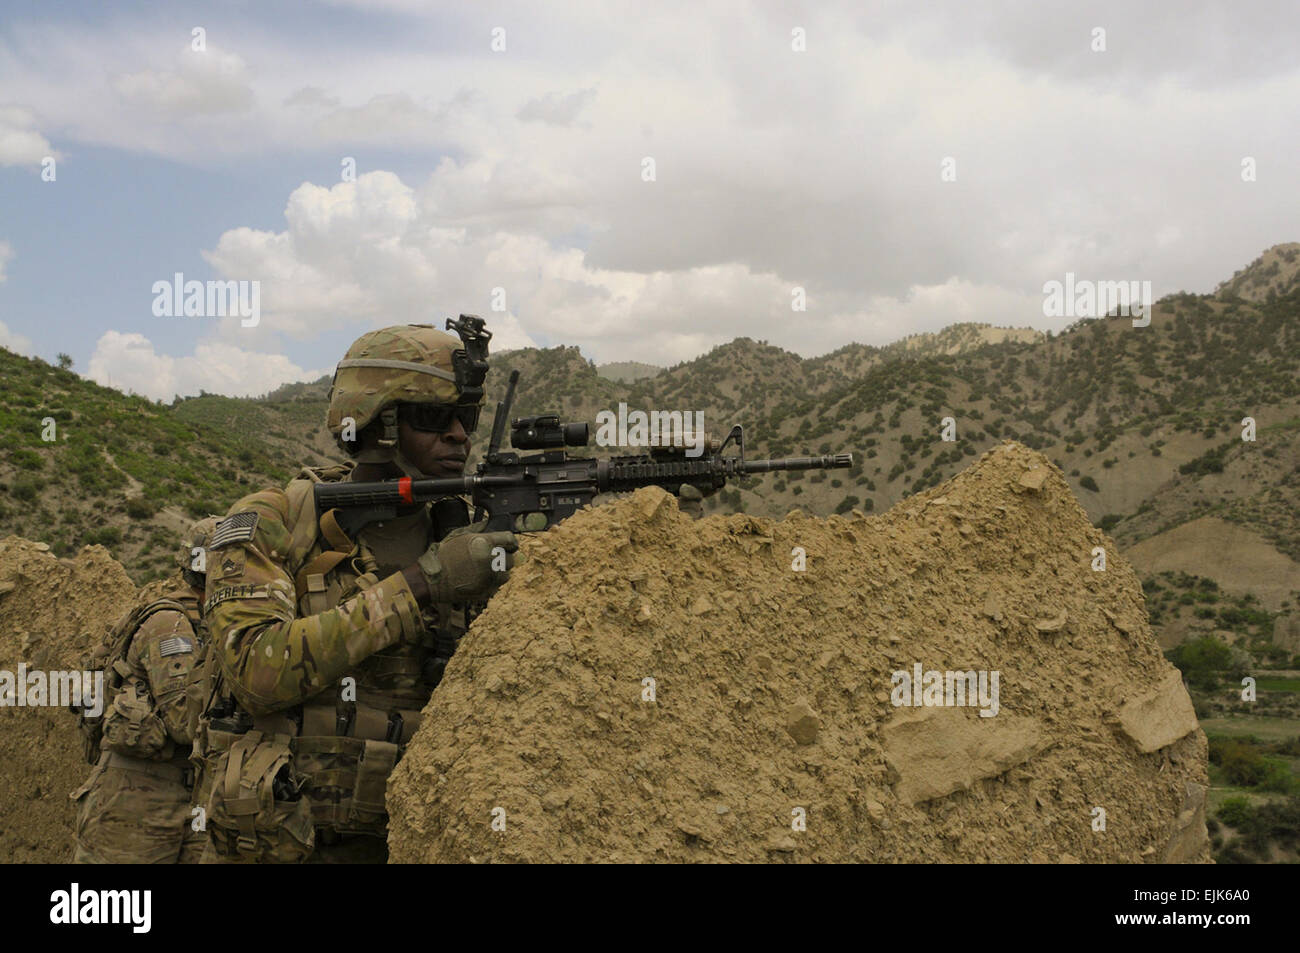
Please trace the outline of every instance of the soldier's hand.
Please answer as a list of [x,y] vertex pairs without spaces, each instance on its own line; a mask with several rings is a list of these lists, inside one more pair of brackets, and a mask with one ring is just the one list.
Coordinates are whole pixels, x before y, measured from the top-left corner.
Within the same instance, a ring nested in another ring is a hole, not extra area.
[[470,534],[480,534],[485,531],[488,523],[487,518],[477,522],[457,527],[448,532],[441,542],[445,542],[454,537]]
[[451,535],[428,549],[417,561],[417,566],[427,582],[432,601],[461,603],[485,601],[503,584],[513,563],[513,555],[518,549],[518,541],[512,532],[500,531],[487,533],[466,533]]

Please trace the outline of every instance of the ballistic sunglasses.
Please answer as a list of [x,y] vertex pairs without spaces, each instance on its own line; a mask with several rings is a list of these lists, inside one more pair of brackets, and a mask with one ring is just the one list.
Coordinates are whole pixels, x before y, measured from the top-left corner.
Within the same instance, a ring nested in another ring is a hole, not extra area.
[[399,416],[412,428],[419,431],[440,433],[450,430],[454,421],[459,420],[466,434],[473,434],[478,424],[481,407],[476,404],[454,404],[409,403],[399,405]]

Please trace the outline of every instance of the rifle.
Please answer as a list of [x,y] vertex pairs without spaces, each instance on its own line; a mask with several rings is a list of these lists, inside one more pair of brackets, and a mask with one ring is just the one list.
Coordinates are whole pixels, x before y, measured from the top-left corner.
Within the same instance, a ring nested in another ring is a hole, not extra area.
[[[469,495],[475,507],[474,523],[487,516],[486,531],[539,531],[547,529],[591,503],[598,493],[625,492],[656,485],[675,495],[688,483],[706,494],[746,475],[773,471],[851,468],[852,453],[758,460],[745,460],[743,427],[734,425],[724,440],[697,458],[686,457],[683,447],[660,447],[647,454],[592,458],[571,455],[566,448],[588,446],[589,428],[587,423],[562,423],[556,414],[515,419],[511,423],[511,444],[514,450],[541,451],[524,456],[501,448],[520,373],[517,369],[511,374],[504,400],[497,405],[488,449],[474,474],[460,477],[353,482],[321,483],[313,487],[318,515],[335,508],[339,525],[350,537],[369,523],[396,518],[399,507],[435,501],[450,496]],[[737,453],[729,456],[722,453],[734,442]]]

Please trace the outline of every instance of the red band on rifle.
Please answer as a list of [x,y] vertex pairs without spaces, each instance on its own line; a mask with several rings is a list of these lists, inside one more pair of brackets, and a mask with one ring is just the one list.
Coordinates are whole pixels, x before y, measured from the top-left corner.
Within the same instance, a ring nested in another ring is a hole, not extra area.
[[413,503],[412,484],[412,479],[409,477],[403,477],[398,480],[399,495],[403,502],[408,503]]

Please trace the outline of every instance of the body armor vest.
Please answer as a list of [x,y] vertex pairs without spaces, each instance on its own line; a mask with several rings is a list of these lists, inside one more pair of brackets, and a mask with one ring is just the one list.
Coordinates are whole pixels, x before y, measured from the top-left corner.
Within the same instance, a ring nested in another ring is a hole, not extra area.
[[[308,802],[312,826],[330,832],[384,835],[387,823],[385,800],[387,779],[419,725],[421,712],[442,674],[442,669],[468,625],[467,609],[444,604],[423,609],[424,636],[416,641],[394,645],[368,656],[333,687],[288,710],[269,715],[249,716],[229,697],[218,700],[205,722],[199,756],[205,764],[202,799],[220,782],[208,768],[249,734],[287,746],[298,797]],[[319,615],[375,584],[385,575],[362,530],[355,542],[344,535],[328,513],[318,524],[311,489],[315,482],[346,478],[350,465],[320,470],[304,470],[304,476],[288,485],[294,547],[287,564],[295,573],[299,617]],[[429,543],[469,520],[465,502],[455,498],[435,505]],[[300,547],[309,535],[303,531],[304,520],[314,532],[305,553]]]

